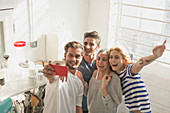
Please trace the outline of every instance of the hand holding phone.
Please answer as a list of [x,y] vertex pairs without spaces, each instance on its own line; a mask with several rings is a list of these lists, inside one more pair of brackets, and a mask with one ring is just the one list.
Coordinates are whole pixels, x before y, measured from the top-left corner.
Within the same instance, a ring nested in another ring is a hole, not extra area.
[[61,76],[67,77],[68,75],[68,67],[67,66],[63,66],[50,64],[49,65],[54,68],[54,70],[56,73],[56,75]]

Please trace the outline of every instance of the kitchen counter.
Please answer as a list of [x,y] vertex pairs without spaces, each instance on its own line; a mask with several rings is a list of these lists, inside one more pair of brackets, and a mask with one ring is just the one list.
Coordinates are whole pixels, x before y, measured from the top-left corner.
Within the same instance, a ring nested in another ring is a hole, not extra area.
[[40,86],[45,85],[47,83],[47,79],[43,76],[44,77],[40,80],[36,80],[38,81],[36,83],[29,80],[31,79],[27,78],[23,79],[23,78],[11,81],[5,82],[5,85],[3,86],[1,86],[0,91],[0,100],[2,101],[9,97],[15,96],[22,93],[26,92],[32,89],[37,88]]

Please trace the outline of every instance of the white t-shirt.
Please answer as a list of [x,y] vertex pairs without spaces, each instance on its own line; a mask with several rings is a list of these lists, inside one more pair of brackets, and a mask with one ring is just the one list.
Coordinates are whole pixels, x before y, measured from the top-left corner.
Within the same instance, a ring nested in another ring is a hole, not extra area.
[[58,79],[54,82],[51,84],[48,83],[46,87],[46,91],[44,101],[45,106],[44,109],[43,113],[76,113],[76,106],[80,106],[81,108],[82,104],[83,89],[83,85],[80,79],[76,76],[69,72],[67,82],[63,82],[59,79]]

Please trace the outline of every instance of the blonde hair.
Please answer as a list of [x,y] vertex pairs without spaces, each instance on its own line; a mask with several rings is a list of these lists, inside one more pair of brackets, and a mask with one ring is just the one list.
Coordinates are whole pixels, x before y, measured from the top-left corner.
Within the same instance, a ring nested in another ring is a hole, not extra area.
[[123,48],[117,47],[112,47],[109,51],[109,55],[110,57],[110,53],[115,50],[121,54],[123,59],[125,59],[126,63],[125,61],[124,65],[127,66],[127,64],[131,64],[132,63],[131,60],[129,53]]
[[65,45],[64,50],[65,50],[65,54],[67,54],[69,48],[77,49],[78,48],[82,49],[81,53],[82,57],[84,53],[84,48],[82,44],[76,41],[72,41],[70,42],[69,42]]

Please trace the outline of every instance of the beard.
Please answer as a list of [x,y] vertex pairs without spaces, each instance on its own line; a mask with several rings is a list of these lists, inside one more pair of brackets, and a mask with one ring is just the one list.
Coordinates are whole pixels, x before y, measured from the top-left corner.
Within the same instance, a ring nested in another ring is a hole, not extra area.
[[71,70],[75,70],[77,69],[68,65],[70,64],[66,63],[66,67],[67,65],[69,69]]

